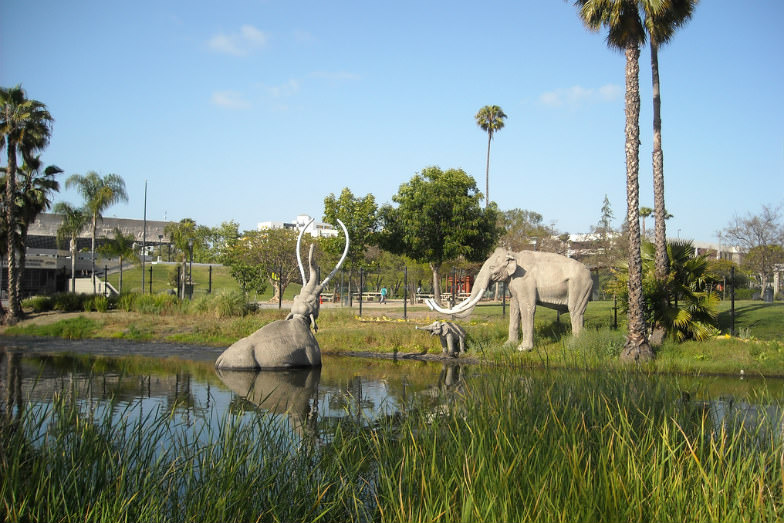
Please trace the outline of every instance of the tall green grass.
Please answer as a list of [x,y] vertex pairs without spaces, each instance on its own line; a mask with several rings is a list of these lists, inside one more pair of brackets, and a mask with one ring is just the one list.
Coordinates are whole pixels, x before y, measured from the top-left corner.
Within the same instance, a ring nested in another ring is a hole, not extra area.
[[212,422],[194,430],[172,412],[156,411],[144,414],[114,405],[91,412],[82,404],[58,398],[48,410],[30,408],[0,424],[0,519],[15,521],[661,521],[776,521],[784,518],[784,453],[781,398],[761,395],[752,406],[692,400],[656,376],[631,372],[574,372],[564,381],[562,373],[524,373],[508,370],[492,380],[470,377],[443,388],[439,398],[428,395],[408,400],[397,415],[374,420],[320,420],[315,432],[283,431],[275,418],[263,413],[214,415]]
[[720,423],[708,404],[684,401],[659,385],[654,377],[613,374],[576,374],[568,383],[550,382],[547,377],[518,376],[510,372],[497,382],[487,380],[471,381],[453,394],[454,399],[437,412],[421,412],[405,420],[394,438],[373,437],[367,447],[379,465],[377,498],[382,521],[774,521],[784,517],[784,460],[780,417],[756,422],[737,418]]
[[204,425],[195,431],[189,430],[169,412],[158,410],[142,415],[131,407],[108,406],[95,416],[78,403],[60,398],[48,409],[27,409],[16,422],[0,424],[0,472],[3,478],[0,488],[0,520],[12,521],[345,521],[347,507],[353,506],[353,485],[349,489],[341,480],[340,462],[330,459],[331,468],[323,468],[317,447],[281,429],[280,422],[271,416],[251,416],[226,414],[213,426]]

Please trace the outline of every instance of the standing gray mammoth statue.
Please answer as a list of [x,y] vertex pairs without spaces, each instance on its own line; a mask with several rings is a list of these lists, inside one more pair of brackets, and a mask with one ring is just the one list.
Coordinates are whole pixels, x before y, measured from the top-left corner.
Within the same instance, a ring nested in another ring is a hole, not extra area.
[[455,323],[442,321],[435,321],[429,325],[421,327],[417,326],[416,329],[429,331],[433,336],[438,335],[440,338],[443,353],[456,357],[461,353],[465,352],[465,345],[466,333],[464,329]]
[[309,252],[309,264],[310,278],[306,280],[300,254],[301,236],[312,221],[299,232],[296,248],[296,253],[303,284],[301,291],[294,299],[291,310],[285,320],[277,320],[262,327],[251,335],[236,342],[224,351],[216,361],[216,368],[237,370],[304,367],[321,366],[321,355],[320,348],[311,327],[316,331],[320,305],[320,293],[324,287],[340,268],[347,255],[349,244],[348,233],[343,223],[338,219],[346,237],[345,247],[341,258],[335,267],[323,282],[318,283],[316,266],[313,261],[313,243]]
[[427,301],[430,308],[444,314],[467,316],[493,282],[507,282],[511,297],[509,331],[509,343],[518,343],[521,323],[523,339],[517,350],[529,350],[533,348],[534,317],[537,305],[569,313],[573,335],[579,335],[583,328],[585,310],[591,295],[593,283],[590,272],[582,263],[558,254],[532,251],[513,252],[499,247],[485,262],[477,275],[470,297],[450,309],[441,308],[432,299]]

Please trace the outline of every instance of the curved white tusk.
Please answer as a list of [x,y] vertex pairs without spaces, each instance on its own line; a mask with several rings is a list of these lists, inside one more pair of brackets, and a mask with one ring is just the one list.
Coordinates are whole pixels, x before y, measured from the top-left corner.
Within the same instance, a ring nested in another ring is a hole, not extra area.
[[345,235],[346,240],[344,250],[342,256],[336,266],[324,280],[321,284],[323,288],[329,281],[337,272],[343,263],[347,255],[349,248],[349,236],[346,228],[342,221],[339,218],[337,221],[343,230]]
[[296,254],[299,268],[302,280],[302,286],[306,285],[307,281],[305,276],[305,272],[302,264],[300,251],[301,241],[303,235],[305,231],[313,222],[315,219],[314,217],[299,233],[296,246]]
[[465,300],[451,309],[445,309],[441,307],[432,299],[427,299],[427,304],[431,309],[443,314],[460,314],[466,312],[477,304],[481,299],[483,293],[479,292],[474,298],[469,298]]

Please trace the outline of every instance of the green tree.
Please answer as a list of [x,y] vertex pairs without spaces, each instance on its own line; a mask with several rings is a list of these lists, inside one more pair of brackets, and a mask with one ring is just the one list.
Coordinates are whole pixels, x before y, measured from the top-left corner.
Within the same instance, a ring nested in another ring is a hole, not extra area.
[[18,85],[11,88],[0,88],[0,147],[6,146],[7,159],[5,189],[4,219],[6,226],[6,253],[8,265],[8,311],[5,315],[5,321],[13,323],[22,317],[21,302],[17,293],[19,273],[16,253],[19,245],[17,205],[12,204],[17,196],[17,173],[18,157],[20,151],[25,159],[30,158],[34,151],[42,149],[48,144],[51,134],[52,117],[44,104],[35,100],[28,99],[24,90]]
[[128,201],[124,180],[117,174],[108,174],[102,177],[94,171],[89,171],[85,175],[73,174],[65,182],[66,188],[75,188],[84,199],[84,207],[88,210],[91,217],[91,265],[93,292],[96,293],[95,259],[97,224],[102,218],[102,213],[109,207],[117,203]]
[[621,248],[623,243],[620,234],[613,226],[614,215],[609,198],[605,194],[601,209],[600,218],[596,225],[591,227],[591,231],[595,248],[591,254],[583,261],[594,269],[598,270],[600,282],[608,276],[609,270],[616,266],[620,260],[624,259],[625,253]]
[[499,240],[499,244],[514,251],[527,250],[536,250],[541,242],[550,235],[550,229],[544,224],[542,215],[533,211],[516,208],[499,213],[499,226],[503,232]]
[[[18,273],[23,274],[26,264],[26,247],[29,227],[35,220],[38,215],[51,207],[51,195],[59,190],[59,183],[53,178],[64,171],[55,165],[49,165],[44,168],[39,156],[26,157],[23,164],[17,171],[17,196],[14,200],[17,207],[17,217],[18,221],[16,238],[17,242]],[[17,297],[21,300],[22,292],[22,278],[17,278],[17,285],[16,289]]]
[[[338,198],[332,192],[324,200],[324,221],[337,225],[337,219],[341,220],[345,226],[350,239],[349,250],[343,266],[349,269],[348,288],[349,297],[352,293],[352,272],[362,267],[368,269],[367,253],[368,247],[376,243],[380,220],[375,197],[371,194],[361,197],[355,196],[349,188],[344,188]],[[324,249],[335,263],[339,260],[345,245],[345,240],[340,233],[336,238],[324,238],[322,242]]]
[[784,244],[784,225],[782,219],[780,207],[775,207],[764,205],[758,214],[747,213],[746,217],[735,216],[728,226],[722,231],[720,235],[725,244],[736,247],[744,251],[745,255],[741,265],[746,269],[756,274],[762,291],[768,286],[769,277],[773,272],[773,266],[784,262],[781,258],[781,248]]
[[587,28],[598,32],[603,26],[608,29],[607,43],[610,48],[623,50],[626,60],[625,77],[626,81],[625,96],[625,135],[627,206],[627,222],[629,241],[628,263],[629,271],[628,288],[629,300],[627,341],[620,358],[627,361],[651,360],[655,357],[647,338],[643,302],[641,244],[639,217],[639,114],[640,110],[639,67],[640,45],[646,41],[646,33],[636,0],[575,0],[580,16]]
[[487,208],[490,200],[489,193],[489,174],[490,152],[490,147],[492,139],[495,133],[499,131],[504,127],[507,116],[499,106],[493,105],[489,105],[481,108],[475,116],[476,124],[488,134],[488,140],[486,162],[486,181],[485,202],[485,208]]
[[182,269],[180,273],[180,279],[177,285],[182,297],[185,297],[185,286],[188,280],[187,275],[188,262],[190,255],[195,248],[197,236],[196,232],[197,226],[195,221],[190,218],[185,218],[177,222],[173,222],[166,225],[164,232],[169,238],[170,242],[175,248],[175,254],[182,263]]
[[238,222],[232,220],[223,222],[217,227],[210,228],[205,241],[208,251],[205,259],[200,261],[211,263],[222,263],[226,254],[238,240],[240,236]]
[[644,206],[640,207],[639,214],[641,221],[641,236],[643,239],[647,238],[646,228],[645,224],[646,222],[646,218],[650,217],[654,210],[649,207]]
[[63,221],[57,231],[57,237],[58,245],[65,239],[69,239],[69,248],[71,259],[71,292],[75,293],[75,279],[76,277],[75,268],[77,256],[77,240],[79,235],[88,225],[90,221],[90,216],[88,212],[80,208],[76,208],[65,202],[59,202],[53,207],[53,212],[62,216]]
[[[669,272],[664,279],[657,278],[655,264],[655,244],[645,241],[642,248],[644,275],[644,311],[648,325],[662,327],[662,333],[676,341],[695,340],[705,340],[718,333],[717,327],[717,313],[718,297],[709,291],[708,259],[706,255],[697,255],[693,245],[690,241],[681,240],[668,243]],[[621,307],[628,311],[628,273],[625,267],[616,272],[617,280],[610,286],[620,299]]]
[[123,293],[123,259],[133,256],[135,254],[133,249],[134,239],[133,235],[124,235],[122,231],[119,227],[115,227],[113,236],[105,241],[98,249],[98,252],[104,256],[111,258],[116,257],[119,259],[119,292]]
[[482,197],[476,186],[476,181],[461,169],[451,169],[444,171],[437,167],[427,167],[408,182],[402,185],[392,199],[398,206],[384,205],[380,211],[382,229],[380,245],[394,254],[403,254],[421,263],[429,263],[432,272],[434,297],[440,304],[440,268],[444,262],[462,257],[470,261],[480,261],[492,250],[501,233],[498,224],[498,212],[494,206],[483,209],[480,204]]
[[666,215],[664,193],[664,178],[663,155],[661,135],[661,102],[658,51],[659,47],[669,42],[677,30],[689,21],[697,4],[697,0],[639,0],[644,16],[644,24],[649,36],[652,78],[653,104],[653,149],[652,153],[654,190],[655,242],[656,250],[656,277],[663,280],[667,273],[667,264]]
[[266,229],[257,231],[247,231],[228,249],[223,262],[230,267],[232,276],[237,280],[246,292],[252,291],[263,292],[266,288],[267,281],[273,287],[273,296],[271,301],[276,302],[288,286],[298,278],[299,272],[296,256],[296,245],[298,234],[294,229]]

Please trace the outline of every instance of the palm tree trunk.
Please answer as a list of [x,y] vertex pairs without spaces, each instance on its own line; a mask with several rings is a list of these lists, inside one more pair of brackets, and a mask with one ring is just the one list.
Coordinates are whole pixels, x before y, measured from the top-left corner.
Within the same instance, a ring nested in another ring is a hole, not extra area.
[[486,181],[485,204],[485,208],[487,208],[489,204],[489,170],[490,152],[490,148],[492,136],[492,132],[488,130],[488,141],[486,161]]
[[[18,272],[16,253],[17,249],[15,205],[7,204],[6,208],[7,240],[8,284],[7,290],[8,296],[8,309],[5,321],[13,324],[22,317],[22,313],[16,290],[17,286]],[[6,202],[14,202],[16,190],[16,170],[17,166],[16,149],[16,142],[9,138],[7,142],[7,152],[8,160],[5,192]]]
[[627,44],[625,51],[626,59],[626,91],[625,108],[626,124],[625,129],[626,139],[625,146],[627,181],[627,223],[629,230],[629,250],[628,259],[629,271],[628,290],[629,294],[628,307],[628,329],[627,340],[620,358],[625,361],[653,360],[653,352],[647,340],[643,308],[641,245],[639,217],[639,128],[640,99],[639,88],[639,48],[637,44]]
[[653,150],[652,154],[653,166],[654,195],[655,233],[655,277],[659,280],[665,279],[668,271],[668,262],[666,242],[666,231],[665,220],[666,212],[664,194],[663,154],[661,140],[661,103],[658,58],[658,44],[652,36],[650,43],[653,92]]
[[26,264],[26,251],[25,246],[27,242],[27,233],[24,227],[20,233],[20,244],[17,246],[19,254],[18,265],[18,275],[15,290],[17,299],[21,305],[22,299],[22,289],[24,276],[24,272]]

